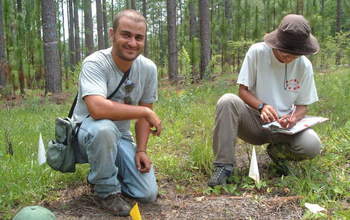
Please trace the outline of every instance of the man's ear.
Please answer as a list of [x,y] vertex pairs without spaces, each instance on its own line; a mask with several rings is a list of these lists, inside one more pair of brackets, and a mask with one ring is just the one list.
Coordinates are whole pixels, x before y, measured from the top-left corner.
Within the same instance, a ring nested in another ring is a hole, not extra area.
[[111,41],[113,40],[114,32],[113,28],[110,28],[109,31],[109,37]]

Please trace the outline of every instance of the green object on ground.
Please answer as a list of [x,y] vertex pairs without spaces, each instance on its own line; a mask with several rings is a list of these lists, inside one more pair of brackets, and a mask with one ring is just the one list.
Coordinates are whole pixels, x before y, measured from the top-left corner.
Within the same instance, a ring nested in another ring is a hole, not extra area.
[[29,206],[22,208],[15,216],[13,219],[14,220],[56,220],[56,218],[54,214],[49,210],[46,208],[39,206]]

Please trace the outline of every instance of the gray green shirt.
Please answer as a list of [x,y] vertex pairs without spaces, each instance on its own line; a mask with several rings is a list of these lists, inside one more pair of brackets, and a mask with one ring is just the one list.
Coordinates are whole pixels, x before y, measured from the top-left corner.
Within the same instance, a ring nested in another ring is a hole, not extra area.
[[[107,98],[118,86],[124,74],[124,73],[119,70],[112,58],[112,53],[111,55],[112,48],[98,51],[92,54],[85,59],[82,64],[82,69],[79,78],[79,87],[77,103],[73,115],[73,120],[80,123],[89,113],[86,105],[83,99],[85,96],[92,95],[99,95]],[[125,92],[124,84],[120,87],[117,93],[115,93],[111,100],[122,103],[125,96],[130,96],[133,105],[138,105],[139,102],[148,103],[154,103],[157,99],[157,69],[155,64],[149,59],[141,55],[139,55],[134,61],[131,68],[128,79],[136,85],[130,93]],[[130,120],[125,120],[123,121],[114,121],[123,136],[131,136],[130,127]]]

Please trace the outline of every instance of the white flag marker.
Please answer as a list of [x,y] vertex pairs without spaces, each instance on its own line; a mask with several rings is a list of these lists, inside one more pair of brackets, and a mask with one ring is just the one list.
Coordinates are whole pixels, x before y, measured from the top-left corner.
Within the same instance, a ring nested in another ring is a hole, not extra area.
[[42,137],[41,132],[39,136],[38,149],[38,161],[39,165],[41,165],[45,163],[46,161],[46,155],[45,148]]
[[251,159],[249,173],[249,177],[253,179],[254,179],[258,184],[260,180],[260,176],[258,166],[257,159],[256,157],[255,146],[253,146],[252,154]]

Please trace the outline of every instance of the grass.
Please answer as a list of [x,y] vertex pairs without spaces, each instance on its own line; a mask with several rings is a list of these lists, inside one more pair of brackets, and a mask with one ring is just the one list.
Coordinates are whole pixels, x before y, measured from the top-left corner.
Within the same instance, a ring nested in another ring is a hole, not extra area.
[[[241,171],[232,179],[237,183],[211,189],[204,186],[211,172],[211,164],[213,156],[211,146],[215,107],[216,102],[221,95],[228,92],[236,92],[237,88],[234,83],[236,75],[226,75],[220,76],[213,82],[206,82],[194,85],[170,86],[163,82],[159,93],[159,101],[155,106],[155,110],[163,121],[164,130],[161,137],[151,137],[149,144],[149,151],[158,173],[158,179],[166,179],[175,183],[179,192],[186,192],[187,187],[199,186],[194,189],[207,194],[232,194],[237,195],[247,192],[260,196],[276,191],[287,190],[287,195],[302,195],[301,206],[306,202],[319,204],[329,210],[324,214],[314,214],[306,210],[304,219],[316,218],[325,219],[330,218],[343,219],[350,218],[350,212],[348,208],[350,201],[350,166],[349,162],[350,154],[350,81],[350,75],[347,69],[341,69],[326,73],[316,73],[316,80],[320,101],[310,107],[310,115],[320,115],[331,118],[329,122],[318,125],[314,128],[320,135],[324,145],[322,155],[312,160],[291,165],[294,174],[283,178],[264,179],[260,185],[255,185],[253,181],[248,178],[246,169]],[[71,100],[62,105],[57,105],[34,94],[18,106],[1,108],[0,115],[1,126],[0,145],[0,218],[10,219],[18,208],[28,205],[38,204],[42,199],[55,199],[58,189],[83,182],[88,169],[87,165],[79,165],[76,174],[61,174],[50,169],[47,165],[39,166],[37,162],[38,133],[42,134],[45,143],[53,137],[55,117],[66,115],[69,109]],[[4,106],[3,100],[0,105]]]

